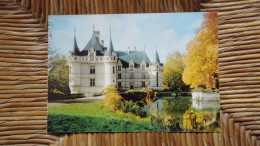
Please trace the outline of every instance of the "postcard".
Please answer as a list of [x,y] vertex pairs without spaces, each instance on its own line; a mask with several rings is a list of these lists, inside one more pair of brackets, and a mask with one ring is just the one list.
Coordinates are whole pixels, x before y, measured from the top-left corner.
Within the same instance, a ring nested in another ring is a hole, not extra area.
[[92,132],[216,132],[220,131],[219,75],[218,63],[217,12],[197,12],[195,13],[168,13],[134,14],[80,15],[63,15],[49,16],[49,44],[48,67],[48,119],[47,131],[53,133]]

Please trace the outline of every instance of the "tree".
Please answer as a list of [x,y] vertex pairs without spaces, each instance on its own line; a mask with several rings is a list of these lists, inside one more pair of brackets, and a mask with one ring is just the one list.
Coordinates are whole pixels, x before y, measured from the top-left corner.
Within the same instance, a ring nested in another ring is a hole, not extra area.
[[215,13],[205,13],[204,17],[204,21],[201,27],[197,32],[197,33],[193,39],[194,40],[191,40],[187,46],[187,54],[184,58],[185,70],[184,68],[183,77],[183,81],[192,88],[202,87],[208,89],[217,88],[216,86],[218,78],[218,57],[217,34],[217,14]]
[[184,68],[183,58],[180,52],[178,51],[174,51],[176,52],[171,53],[167,56],[167,60],[164,66],[163,73],[163,88],[166,89],[179,92],[187,91],[189,90],[189,86],[186,85],[182,80],[182,75]]
[[48,76],[48,91],[50,95],[54,95],[51,93],[56,93],[63,94],[70,93],[69,84],[69,69],[67,63],[66,56],[58,54],[57,51],[58,50],[50,50],[49,53],[49,57]]

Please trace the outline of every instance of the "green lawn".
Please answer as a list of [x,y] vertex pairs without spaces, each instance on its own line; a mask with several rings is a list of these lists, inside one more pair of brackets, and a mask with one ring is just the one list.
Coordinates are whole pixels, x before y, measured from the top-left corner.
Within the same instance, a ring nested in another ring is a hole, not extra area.
[[119,132],[125,132],[152,131],[153,127],[150,121],[150,118],[142,118],[131,113],[124,113],[120,111],[115,112],[111,112],[110,110],[103,106],[103,101],[97,101],[99,102],[85,103],[70,104],[48,107],[48,132],[56,132],[60,133],[67,132],[76,132],[74,131],[81,132],[112,132],[110,131]]

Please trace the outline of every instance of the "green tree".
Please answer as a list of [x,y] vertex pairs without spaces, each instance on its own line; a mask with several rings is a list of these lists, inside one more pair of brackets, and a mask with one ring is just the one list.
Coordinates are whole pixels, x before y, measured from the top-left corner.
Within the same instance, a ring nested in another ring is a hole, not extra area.
[[69,84],[69,68],[67,64],[66,56],[60,54],[59,55],[57,50],[50,50],[49,53],[48,79],[48,91],[50,95],[50,96],[56,93],[63,94],[70,93]]
[[175,52],[169,54],[167,57],[166,64],[165,62],[163,73],[163,88],[167,90],[175,91],[180,92],[189,91],[189,86],[186,85],[182,80],[182,74],[184,70],[184,67],[183,58],[180,52],[179,51],[175,51]]

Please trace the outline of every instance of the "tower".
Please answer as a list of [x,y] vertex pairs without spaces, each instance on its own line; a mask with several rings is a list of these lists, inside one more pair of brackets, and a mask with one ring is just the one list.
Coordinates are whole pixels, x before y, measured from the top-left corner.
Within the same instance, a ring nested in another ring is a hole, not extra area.
[[72,52],[69,53],[67,57],[69,68],[69,86],[72,94],[75,94],[80,93],[80,69],[81,65],[79,61],[81,59],[79,58],[80,52],[77,44],[76,35],[76,31],[74,26],[74,41],[73,48]]
[[112,40],[111,33],[111,27],[110,30],[110,40],[109,47],[105,53],[105,87],[114,86],[116,86],[116,70],[117,60],[117,56],[115,52],[114,51]]
[[152,89],[162,90],[163,82],[162,84],[163,72],[163,65],[160,61],[159,56],[157,51],[156,49],[154,60],[152,64],[150,66],[150,85]]

